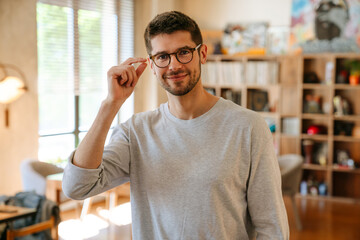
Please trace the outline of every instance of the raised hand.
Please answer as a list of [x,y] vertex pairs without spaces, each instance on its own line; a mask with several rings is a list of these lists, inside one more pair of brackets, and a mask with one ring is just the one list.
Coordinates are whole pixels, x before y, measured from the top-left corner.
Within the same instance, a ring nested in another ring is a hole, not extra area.
[[[121,64],[110,68],[107,74],[108,80],[108,93],[107,100],[113,103],[117,104],[122,105],[125,101],[132,93],[137,83],[139,78],[142,74],[147,66],[145,58],[129,58]],[[132,64],[141,63],[136,69]]]

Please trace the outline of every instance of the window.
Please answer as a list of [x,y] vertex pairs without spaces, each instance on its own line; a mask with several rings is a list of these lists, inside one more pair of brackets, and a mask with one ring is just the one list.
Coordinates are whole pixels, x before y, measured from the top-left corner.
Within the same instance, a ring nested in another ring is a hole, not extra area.
[[[133,0],[39,0],[37,7],[38,55],[39,131],[39,157],[40,161],[60,162],[65,160],[85,135],[94,120],[102,101],[107,95],[107,84],[106,73],[111,66],[117,65],[127,58],[133,55]],[[122,108],[119,115],[113,122],[113,126],[119,122],[128,119],[133,113],[133,97],[131,97]]]

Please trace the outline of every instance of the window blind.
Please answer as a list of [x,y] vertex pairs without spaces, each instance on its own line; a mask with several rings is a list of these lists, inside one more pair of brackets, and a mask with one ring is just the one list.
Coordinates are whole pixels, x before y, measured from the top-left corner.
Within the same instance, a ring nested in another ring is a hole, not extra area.
[[46,92],[71,92],[77,95],[88,92],[106,92],[107,87],[106,78],[106,72],[110,67],[119,63],[132,55],[134,50],[133,37],[134,32],[133,27],[133,0],[127,0],[39,0],[38,7],[38,41],[39,63],[39,94]]
[[[96,115],[99,106],[107,93],[107,72],[110,67],[115,65],[133,55],[134,49],[134,29],[133,0],[38,0],[37,7],[38,53],[38,80],[40,136],[68,133],[75,133],[87,131]],[[121,111],[121,115],[125,110],[127,119],[133,112],[133,100],[131,96]]]

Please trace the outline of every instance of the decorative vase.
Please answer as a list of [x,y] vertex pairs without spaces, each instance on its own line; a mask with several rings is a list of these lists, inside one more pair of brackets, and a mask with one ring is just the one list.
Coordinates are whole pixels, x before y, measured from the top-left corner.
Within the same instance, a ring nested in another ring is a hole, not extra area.
[[358,75],[350,75],[349,78],[349,84],[352,85],[358,85],[360,82],[360,76]]

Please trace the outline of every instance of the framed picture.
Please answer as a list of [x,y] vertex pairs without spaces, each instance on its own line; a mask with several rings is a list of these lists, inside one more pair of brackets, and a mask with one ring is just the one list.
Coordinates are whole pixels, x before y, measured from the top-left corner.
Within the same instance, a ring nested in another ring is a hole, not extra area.
[[263,90],[253,89],[248,91],[248,107],[252,110],[262,112],[268,112],[270,111],[269,107],[269,103],[268,92]]
[[291,21],[291,44],[293,48],[300,46],[306,52],[360,52],[360,0],[292,0]]
[[266,46],[266,36],[268,27],[268,23],[264,22],[256,22],[252,23],[231,23],[226,26],[222,40],[222,47],[226,54],[251,53],[257,53],[264,54]]
[[267,32],[267,41],[266,52],[269,54],[284,54],[288,53],[289,49],[289,44],[290,28],[285,26],[279,27],[281,26],[277,27],[269,27],[268,31]]

